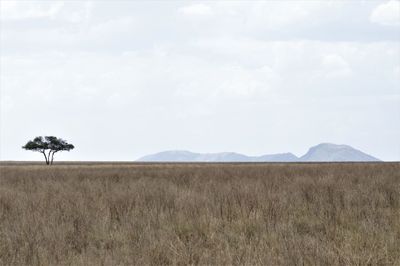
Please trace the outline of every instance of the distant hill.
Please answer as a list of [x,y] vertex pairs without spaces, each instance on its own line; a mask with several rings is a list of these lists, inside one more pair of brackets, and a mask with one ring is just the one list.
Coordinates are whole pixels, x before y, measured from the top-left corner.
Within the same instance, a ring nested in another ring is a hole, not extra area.
[[198,154],[187,151],[177,150],[175,151],[166,151],[141,157],[138,161],[175,161],[180,162],[195,161]]
[[299,158],[293,154],[291,153],[279,153],[281,154],[264,155],[257,157],[250,157],[253,158],[253,161],[266,162],[292,162],[299,161]]
[[142,157],[138,161],[168,162],[265,162],[269,161],[274,162],[286,162],[300,160],[296,156],[290,153],[277,154],[258,156],[248,156],[241,154],[232,152],[212,153],[195,153],[187,151],[178,151],[166,151]]
[[310,148],[308,152],[304,155],[300,157],[300,161],[304,161],[308,162],[319,161],[331,162],[338,161],[338,162],[343,161],[380,161],[376,158],[352,147],[347,145],[339,145],[328,143],[323,143]]
[[211,153],[196,153],[188,151],[180,150],[166,151],[142,157],[137,161],[150,162],[330,162],[353,161],[379,161],[379,159],[346,145],[339,145],[328,143],[323,143],[310,148],[308,152],[305,155],[298,157],[291,153],[269,154],[258,156],[249,156],[233,152]]

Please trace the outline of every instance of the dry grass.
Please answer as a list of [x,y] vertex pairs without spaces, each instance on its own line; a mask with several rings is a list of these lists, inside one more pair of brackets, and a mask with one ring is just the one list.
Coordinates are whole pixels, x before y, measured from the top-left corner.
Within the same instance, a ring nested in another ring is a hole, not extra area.
[[376,163],[372,164],[144,164],[98,164],[56,165],[52,167],[33,165],[0,165],[0,265],[186,265],[190,264],[243,265],[400,265],[400,163]]

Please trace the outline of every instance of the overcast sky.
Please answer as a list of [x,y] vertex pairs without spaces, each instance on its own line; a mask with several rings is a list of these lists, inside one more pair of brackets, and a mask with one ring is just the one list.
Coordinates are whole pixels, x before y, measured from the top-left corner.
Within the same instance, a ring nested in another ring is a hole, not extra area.
[[74,151],[57,154],[58,160],[134,160],[146,154],[173,149],[207,152],[235,151],[249,155],[257,155],[290,151],[299,156],[305,153],[309,147],[324,142],[350,145],[384,160],[400,160],[400,2],[396,0],[386,1],[268,1],[260,2],[184,1],[1,1],[0,49],[1,54],[0,77],[1,98],[0,129],[0,160],[42,160],[41,155],[20,149],[28,140],[40,135],[53,135],[64,138],[76,146]]

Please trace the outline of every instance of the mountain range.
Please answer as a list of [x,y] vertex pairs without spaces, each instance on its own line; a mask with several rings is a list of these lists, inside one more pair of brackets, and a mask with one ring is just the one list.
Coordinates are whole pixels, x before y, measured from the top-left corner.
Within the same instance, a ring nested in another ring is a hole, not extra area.
[[350,161],[354,162],[361,161],[380,161],[380,160],[359,150],[347,145],[340,145],[328,143],[321,143],[321,144],[311,147],[305,155],[298,157],[291,153],[269,154],[258,156],[248,156],[243,154],[232,152],[210,153],[196,153],[188,151],[178,150],[166,151],[154,154],[148,155],[138,159],[137,161],[148,162],[341,162]]

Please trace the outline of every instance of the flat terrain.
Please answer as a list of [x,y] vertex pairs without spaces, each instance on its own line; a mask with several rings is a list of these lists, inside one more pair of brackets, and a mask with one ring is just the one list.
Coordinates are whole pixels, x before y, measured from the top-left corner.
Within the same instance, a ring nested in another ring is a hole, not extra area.
[[100,163],[59,164],[51,167],[36,164],[16,163],[0,163],[0,265],[186,265],[191,264],[234,265],[400,265],[400,163],[268,164],[171,164]]

